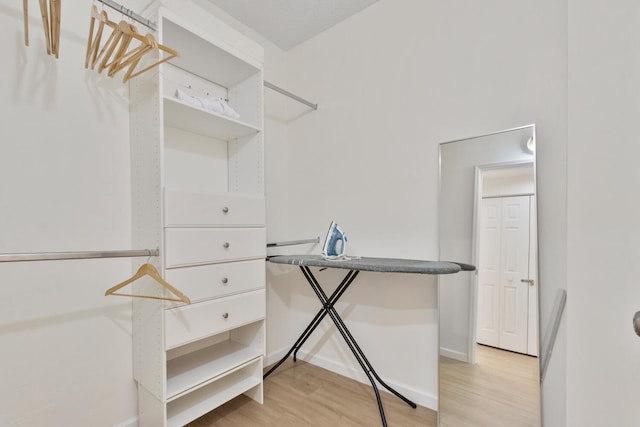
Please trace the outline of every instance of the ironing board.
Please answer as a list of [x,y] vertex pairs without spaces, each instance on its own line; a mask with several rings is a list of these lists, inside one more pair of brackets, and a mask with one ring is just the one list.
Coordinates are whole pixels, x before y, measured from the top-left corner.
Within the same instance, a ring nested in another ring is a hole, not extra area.
[[[366,257],[348,260],[327,260],[318,255],[293,255],[291,256],[275,256],[268,258],[269,262],[298,266],[321,303],[322,307],[285,356],[270,368],[264,375],[264,380],[273,372],[293,353],[293,360],[296,361],[297,352],[324,318],[328,314],[371,383],[375,393],[383,426],[387,426],[386,419],[376,380],[385,388],[413,408],[417,405],[388,385],[379,377],[334,307],[335,304],[348,288],[361,271],[389,273],[442,274],[453,274],[462,271],[474,271],[475,267],[468,264],[460,263],[388,258],[376,258]],[[344,278],[332,294],[328,297],[309,267],[333,268],[349,270]]]

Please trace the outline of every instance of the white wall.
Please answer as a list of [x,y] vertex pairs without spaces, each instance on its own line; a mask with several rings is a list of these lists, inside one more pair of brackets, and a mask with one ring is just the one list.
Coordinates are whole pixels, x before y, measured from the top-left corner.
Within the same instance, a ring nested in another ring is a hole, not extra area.
[[[566,5],[555,1],[504,2],[499,0],[477,3],[384,0],[289,52],[290,89],[319,103],[319,110],[290,123],[290,216],[293,235],[323,234],[330,220],[336,220],[348,233],[350,254],[437,259],[437,235],[438,143],[536,122],[540,173],[541,286],[546,286],[541,299],[552,306],[554,288],[564,284],[565,260],[566,61]],[[413,389],[426,400],[436,395],[437,340],[435,280],[431,278],[393,277],[391,290],[388,278],[377,276],[358,283],[344,296],[348,322],[362,325],[358,336],[369,337],[362,347],[378,358],[372,362],[385,377]],[[339,338],[326,336],[308,346],[322,363],[354,366],[351,357],[341,354]],[[292,298],[292,309],[300,311],[297,323],[302,324],[315,309],[312,297],[301,289]],[[408,310],[391,311],[410,295],[416,303]],[[385,343],[392,339],[399,345],[392,355]],[[401,351],[410,342],[412,354]],[[417,373],[414,358],[422,363]]]
[[603,3],[597,1],[569,0],[569,120],[568,235],[567,350],[567,426],[637,426],[640,419],[640,409],[637,403],[637,392],[640,381],[640,339],[633,333],[632,320],[634,313],[640,309],[639,263],[640,243],[640,199],[638,195],[640,149],[636,124],[640,111],[640,57],[638,51],[640,3],[628,0]]
[[[31,1],[30,46],[25,48],[23,41],[22,10],[17,3],[0,6],[0,24],[4,35],[0,44],[5,57],[0,66],[1,153],[0,158],[0,253],[52,251],[117,250],[130,248],[129,125],[127,90],[119,81],[106,80],[83,68],[89,20],[89,7],[63,7],[59,60],[46,54],[39,10]],[[104,297],[104,290],[130,276],[131,264],[129,259],[98,260],[0,264],[3,303],[0,312],[0,346],[2,353],[0,400],[0,426],[60,426],[79,425],[112,426],[131,418],[136,412],[135,386],[131,376],[131,302],[126,299]]]

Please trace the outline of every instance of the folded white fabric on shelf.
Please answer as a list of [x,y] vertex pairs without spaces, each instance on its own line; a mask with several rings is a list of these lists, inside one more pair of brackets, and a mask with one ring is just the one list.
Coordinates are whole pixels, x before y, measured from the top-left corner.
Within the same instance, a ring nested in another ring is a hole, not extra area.
[[187,94],[183,91],[179,89],[176,89],[175,93],[175,97],[185,102],[195,106],[202,107],[203,107],[202,103],[195,97],[192,96]]
[[240,118],[240,116],[225,100],[221,99],[219,99],[223,109],[223,113],[222,114],[227,116],[236,120]]
[[235,119],[239,119],[240,115],[222,98],[204,98],[192,96],[179,89],[176,89],[175,96],[177,98],[192,105]]

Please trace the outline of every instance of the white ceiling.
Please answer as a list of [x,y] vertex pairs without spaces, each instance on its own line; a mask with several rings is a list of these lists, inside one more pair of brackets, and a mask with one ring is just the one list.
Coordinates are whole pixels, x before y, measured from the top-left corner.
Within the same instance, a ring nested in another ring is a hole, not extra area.
[[241,22],[254,30],[284,50],[288,50],[305,41],[364,9],[379,0],[208,0],[213,4],[217,6]]

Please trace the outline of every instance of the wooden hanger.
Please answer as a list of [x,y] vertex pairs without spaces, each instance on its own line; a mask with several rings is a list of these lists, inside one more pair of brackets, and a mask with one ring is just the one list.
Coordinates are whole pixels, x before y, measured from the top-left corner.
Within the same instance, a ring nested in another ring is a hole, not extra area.
[[98,64],[98,72],[100,73],[111,63],[110,60],[113,61],[112,57],[114,54],[116,49],[125,35],[124,30],[128,30],[129,25],[126,21],[121,21],[117,24],[113,23],[112,32],[97,56],[96,60],[96,64]]
[[147,71],[148,71],[162,63],[170,60],[174,58],[180,56],[178,52],[172,49],[158,43],[153,35],[147,33],[146,38],[148,39],[148,43],[152,44],[154,48],[164,52],[168,54],[161,59],[154,63],[148,66],[143,69],[133,73],[135,67],[139,62],[139,60],[135,62],[131,68],[127,72],[124,77],[123,82],[125,82]]
[[39,0],[41,15],[42,17],[45,36],[45,40],[47,52],[47,54],[51,54],[51,43],[50,34],[49,19],[47,5],[47,0]]
[[113,77],[112,70],[117,67],[123,59],[126,59],[126,53],[132,41],[139,37],[137,30],[134,26],[127,22],[123,21],[118,25],[122,34],[120,37],[120,43],[117,50],[114,53],[111,62],[103,66],[108,69],[108,76]]
[[[90,25],[85,58],[85,68],[93,69],[98,65],[98,72],[102,73],[103,69],[108,69],[108,76],[113,77],[124,68],[129,67],[123,78],[123,83],[171,59],[179,56],[179,52],[158,43],[154,36],[150,34],[143,36],[138,32],[135,26],[122,19],[118,24],[109,20],[105,12],[99,13],[97,8],[94,4],[91,10]],[[146,55],[154,49],[165,53],[164,57],[152,64],[147,66],[140,70],[135,70]],[[101,45],[105,25],[110,26],[113,30],[102,47]],[[139,42],[136,47],[130,49],[131,44],[135,39]],[[98,28],[96,29],[96,21],[98,21]],[[59,2],[62,0],[50,0]],[[46,0],[39,0],[45,3]]]
[[49,7],[50,5],[50,19],[51,41],[51,50],[57,59],[59,56],[60,27],[61,15],[61,0],[50,0]]
[[85,68],[88,68],[91,56],[94,50],[94,44],[97,40],[98,45],[101,38],[104,23],[99,24],[98,30],[95,35],[95,40],[94,37],[94,32],[95,22],[100,15],[96,6],[92,4],[90,19],[90,25],[88,37],[86,53],[85,60]]
[[[136,27],[128,23],[128,28],[122,30],[124,31],[123,39],[118,50],[114,56],[113,61],[109,65],[108,76],[112,77],[120,70],[136,59],[147,52],[150,48],[147,39],[138,33]],[[134,39],[139,42],[138,46],[128,51],[128,49]]]
[[[47,54],[54,54],[57,59],[59,56],[60,34],[61,10],[61,0],[39,0],[40,11],[44,29]],[[28,21],[29,19],[28,12],[28,0],[23,0],[24,28],[24,37],[25,45],[29,47]]]
[[[145,55],[155,47],[151,44],[147,38],[149,36],[145,37],[145,41],[135,48],[129,51],[122,57],[118,63],[113,65],[110,67],[108,75],[112,77],[118,72],[129,65],[129,70],[132,70],[137,65],[144,55]],[[129,73],[130,71],[126,72]]]
[[[100,40],[97,39],[97,34],[93,44],[96,45],[92,48],[90,65],[92,70],[98,64],[109,49],[112,43],[117,36],[119,31],[118,29],[118,25],[110,20],[106,19],[103,24],[110,26],[112,31],[104,44],[105,45],[100,46]],[[99,36],[102,37],[102,32]],[[106,13],[104,12],[105,16],[106,18]]]
[[[105,25],[109,26],[113,31],[117,25],[114,22],[110,21],[106,12],[105,11],[99,12],[96,6],[94,4],[91,11],[90,25],[85,62],[85,68],[89,68],[89,64],[93,70],[94,68],[99,56],[98,54],[100,50],[101,46],[102,37]],[[96,21],[98,22],[98,28],[94,33],[94,29]]]
[[28,0],[23,0],[23,5],[24,25],[24,41],[26,46],[29,46],[28,22]]
[[[123,78],[123,83],[138,75],[139,75],[153,68],[163,62],[165,62],[179,55],[177,52],[158,43],[153,35],[149,33],[144,36],[141,44],[137,48],[127,52],[126,57],[123,61],[119,63],[117,67],[110,69],[109,75],[114,76],[117,72],[126,67],[129,67]],[[169,55],[150,65],[141,70],[134,73],[138,65],[144,56],[155,49],[162,50],[169,53]]]
[[[131,278],[109,289],[105,292],[105,296],[109,295],[128,296],[133,297],[154,299],[172,301],[183,302],[189,304],[191,303],[189,298],[162,278],[156,268],[151,264],[145,262]],[[114,292],[146,275],[148,275],[159,283],[165,288],[178,297],[179,298],[171,298],[148,295],[142,295],[118,293]]]
[[[123,26],[122,30],[129,38],[126,43],[122,42],[118,51],[110,64],[106,64],[109,68],[108,76],[112,77],[124,68],[129,67],[123,78],[123,83],[175,57],[179,56],[178,52],[163,45],[159,44],[153,35],[149,33],[144,36],[139,34],[134,26],[127,30]],[[169,54],[161,59],[139,71],[134,72],[143,57],[154,49],[160,50]],[[124,53],[126,49],[134,38],[141,43],[136,47]]]

